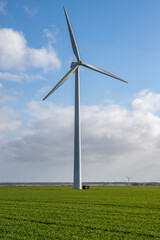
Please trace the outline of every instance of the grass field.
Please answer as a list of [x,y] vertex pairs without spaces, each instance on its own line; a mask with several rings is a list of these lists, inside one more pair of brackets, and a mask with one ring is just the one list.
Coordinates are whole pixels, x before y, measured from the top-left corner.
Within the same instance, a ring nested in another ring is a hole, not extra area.
[[61,239],[81,239],[85,240],[94,239],[126,240],[155,239],[160,239],[160,187],[93,187],[89,190],[84,190],[80,191],[74,190],[70,187],[0,187],[0,240],[8,239],[21,240],[25,239],[30,240],[35,239],[39,240],[43,239],[52,239],[56,240]]

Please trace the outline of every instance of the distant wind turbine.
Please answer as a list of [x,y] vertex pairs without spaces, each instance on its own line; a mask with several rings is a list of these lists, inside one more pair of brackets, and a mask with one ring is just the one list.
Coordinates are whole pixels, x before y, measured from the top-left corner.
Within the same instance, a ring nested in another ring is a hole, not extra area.
[[44,98],[43,100],[44,100],[48,97],[57,89],[75,72],[75,118],[74,125],[75,123],[74,130],[74,189],[82,189],[81,172],[81,141],[80,120],[80,87],[79,70],[79,66],[83,66],[106,75],[114,78],[127,83],[128,82],[106,71],[101,69],[85,63],[81,61],[76,43],[72,30],[67,14],[65,8],[64,9],[65,15],[68,27],[71,43],[73,51],[77,60],[77,62],[72,62],[70,68],[71,66],[71,69],[55,86]]
[[130,179],[133,177],[127,177],[126,175],[126,177],[128,180],[128,186],[130,182]]

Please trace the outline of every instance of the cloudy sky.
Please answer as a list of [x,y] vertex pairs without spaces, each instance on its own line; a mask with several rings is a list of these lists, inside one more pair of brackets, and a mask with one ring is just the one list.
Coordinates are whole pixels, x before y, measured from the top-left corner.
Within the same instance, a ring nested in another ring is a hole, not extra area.
[[88,69],[81,68],[80,72],[81,78],[81,119],[82,141],[82,175],[83,181],[127,181],[126,176],[132,176],[134,181],[160,181],[160,56],[160,0],[136,0],[132,1],[124,0],[94,0],[82,1],[64,0],[39,0],[35,1],[19,0],[2,0],[0,4],[0,167],[0,181],[73,181],[73,150],[74,98],[74,75],[51,96],[44,103],[42,99],[69,70],[71,62],[76,60],[72,51],[63,6],[65,5],[77,43],[81,59],[85,62],[106,70],[128,81],[126,84]]

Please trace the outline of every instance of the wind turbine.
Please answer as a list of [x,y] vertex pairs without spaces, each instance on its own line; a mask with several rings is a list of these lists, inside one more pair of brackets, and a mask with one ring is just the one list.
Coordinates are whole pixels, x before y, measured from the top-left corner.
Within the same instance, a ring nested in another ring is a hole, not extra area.
[[57,89],[75,72],[75,111],[74,132],[74,189],[82,189],[81,172],[81,140],[80,121],[80,88],[79,67],[83,66],[93,70],[101,73],[119,80],[127,83],[128,82],[106,71],[101,69],[85,63],[81,61],[76,43],[72,30],[67,13],[64,7],[63,6],[68,27],[71,43],[73,51],[77,60],[77,62],[72,62],[70,67],[71,69],[55,86],[44,98],[43,101],[47,98]]
[[130,179],[133,177],[130,177],[126,176],[126,177],[128,180],[128,186],[130,182]]

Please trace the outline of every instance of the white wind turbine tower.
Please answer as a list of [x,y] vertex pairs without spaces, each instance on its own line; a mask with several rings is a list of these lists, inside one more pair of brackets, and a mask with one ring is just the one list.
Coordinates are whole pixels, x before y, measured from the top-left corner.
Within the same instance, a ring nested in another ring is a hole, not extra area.
[[68,27],[71,43],[73,51],[77,60],[77,62],[72,62],[70,68],[71,66],[71,69],[55,86],[45,97],[43,100],[44,100],[48,97],[58,88],[75,72],[75,120],[74,125],[75,123],[74,130],[74,189],[81,189],[82,187],[81,174],[81,141],[80,120],[80,87],[79,70],[79,66],[83,66],[106,75],[127,83],[128,82],[106,71],[88,64],[82,62],[80,59],[79,53],[71,27],[65,8],[64,9],[65,15]]
[[130,177],[126,176],[126,177],[128,180],[128,186],[130,182],[130,179],[133,177]]

